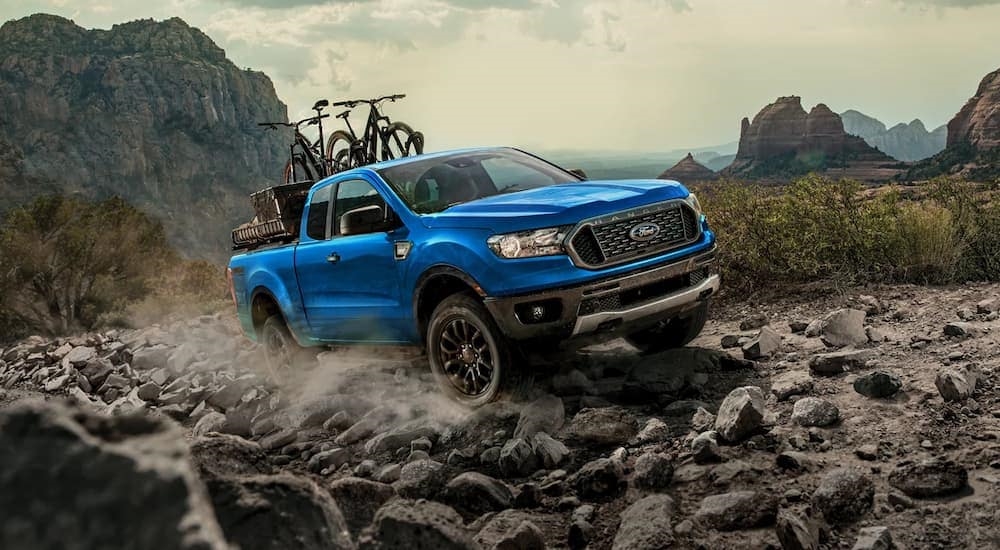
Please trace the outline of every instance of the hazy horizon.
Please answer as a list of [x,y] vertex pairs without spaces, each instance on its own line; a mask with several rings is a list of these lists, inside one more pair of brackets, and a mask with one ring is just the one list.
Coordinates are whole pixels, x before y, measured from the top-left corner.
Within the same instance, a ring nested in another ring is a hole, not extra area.
[[40,12],[62,15],[87,28],[102,28],[140,18],[162,19],[177,16],[207,33],[237,65],[267,72],[293,117],[305,113],[316,98],[340,99],[403,92],[409,97],[387,107],[387,113],[426,132],[429,149],[501,144],[560,151],[663,152],[725,144],[738,140],[740,122],[780,96],[800,95],[806,110],[822,101],[837,113],[853,108],[890,126],[920,118],[929,130],[946,123],[975,91],[983,75],[1000,67],[1000,41],[993,39],[1000,16],[1000,0],[819,0],[807,3],[784,0],[765,3],[706,0],[168,0],[153,6],[108,0],[12,0],[0,7],[0,19],[5,21]]

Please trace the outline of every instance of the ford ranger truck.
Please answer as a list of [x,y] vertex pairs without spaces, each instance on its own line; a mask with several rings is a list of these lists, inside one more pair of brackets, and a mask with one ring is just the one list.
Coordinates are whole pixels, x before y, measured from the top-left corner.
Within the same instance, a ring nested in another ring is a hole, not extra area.
[[703,330],[710,299],[720,286],[713,267],[717,245],[696,197],[678,182],[662,180],[590,181],[529,154],[512,148],[484,148],[420,155],[343,171],[318,182],[309,189],[297,241],[263,246],[232,256],[229,268],[231,291],[245,335],[263,345],[271,365],[284,365],[303,347],[350,344],[411,345],[423,347],[435,378],[448,396],[474,407],[523,390],[533,377],[519,354],[524,349],[573,348],[621,336],[645,353],[686,345]]

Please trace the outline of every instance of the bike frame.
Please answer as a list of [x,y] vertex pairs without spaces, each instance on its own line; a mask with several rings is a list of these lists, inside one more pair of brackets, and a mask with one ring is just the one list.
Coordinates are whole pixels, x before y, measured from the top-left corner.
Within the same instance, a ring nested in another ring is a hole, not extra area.
[[[357,134],[346,115],[342,117],[354,142],[351,149],[351,155],[359,165],[377,162],[379,152],[384,160],[394,158],[389,147],[387,131],[390,122],[390,118],[381,114],[377,105],[386,100],[394,101],[406,96],[401,94],[392,96],[385,96],[380,98],[367,100],[353,100],[334,103],[334,106],[347,106],[351,108],[361,103],[366,103],[370,107],[362,138],[359,140]],[[405,144],[399,144],[401,150]]]

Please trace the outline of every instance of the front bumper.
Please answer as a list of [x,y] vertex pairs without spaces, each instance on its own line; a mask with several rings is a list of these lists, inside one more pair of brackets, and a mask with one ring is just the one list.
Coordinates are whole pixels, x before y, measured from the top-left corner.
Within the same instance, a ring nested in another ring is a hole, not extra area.
[[509,297],[487,297],[484,303],[508,338],[518,341],[606,339],[645,328],[665,319],[684,316],[708,300],[719,289],[719,277],[712,271],[717,252],[714,247],[708,251],[697,253],[681,260],[652,268],[581,285]]

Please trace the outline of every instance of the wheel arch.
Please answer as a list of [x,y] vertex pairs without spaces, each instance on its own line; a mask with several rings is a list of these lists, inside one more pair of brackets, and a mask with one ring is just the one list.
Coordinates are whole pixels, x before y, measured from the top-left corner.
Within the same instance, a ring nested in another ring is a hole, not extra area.
[[462,292],[470,292],[480,300],[486,296],[485,292],[475,279],[463,271],[453,266],[447,265],[436,265],[423,272],[417,280],[413,296],[413,312],[421,342],[426,345],[426,330],[435,307],[443,300],[451,295]]

